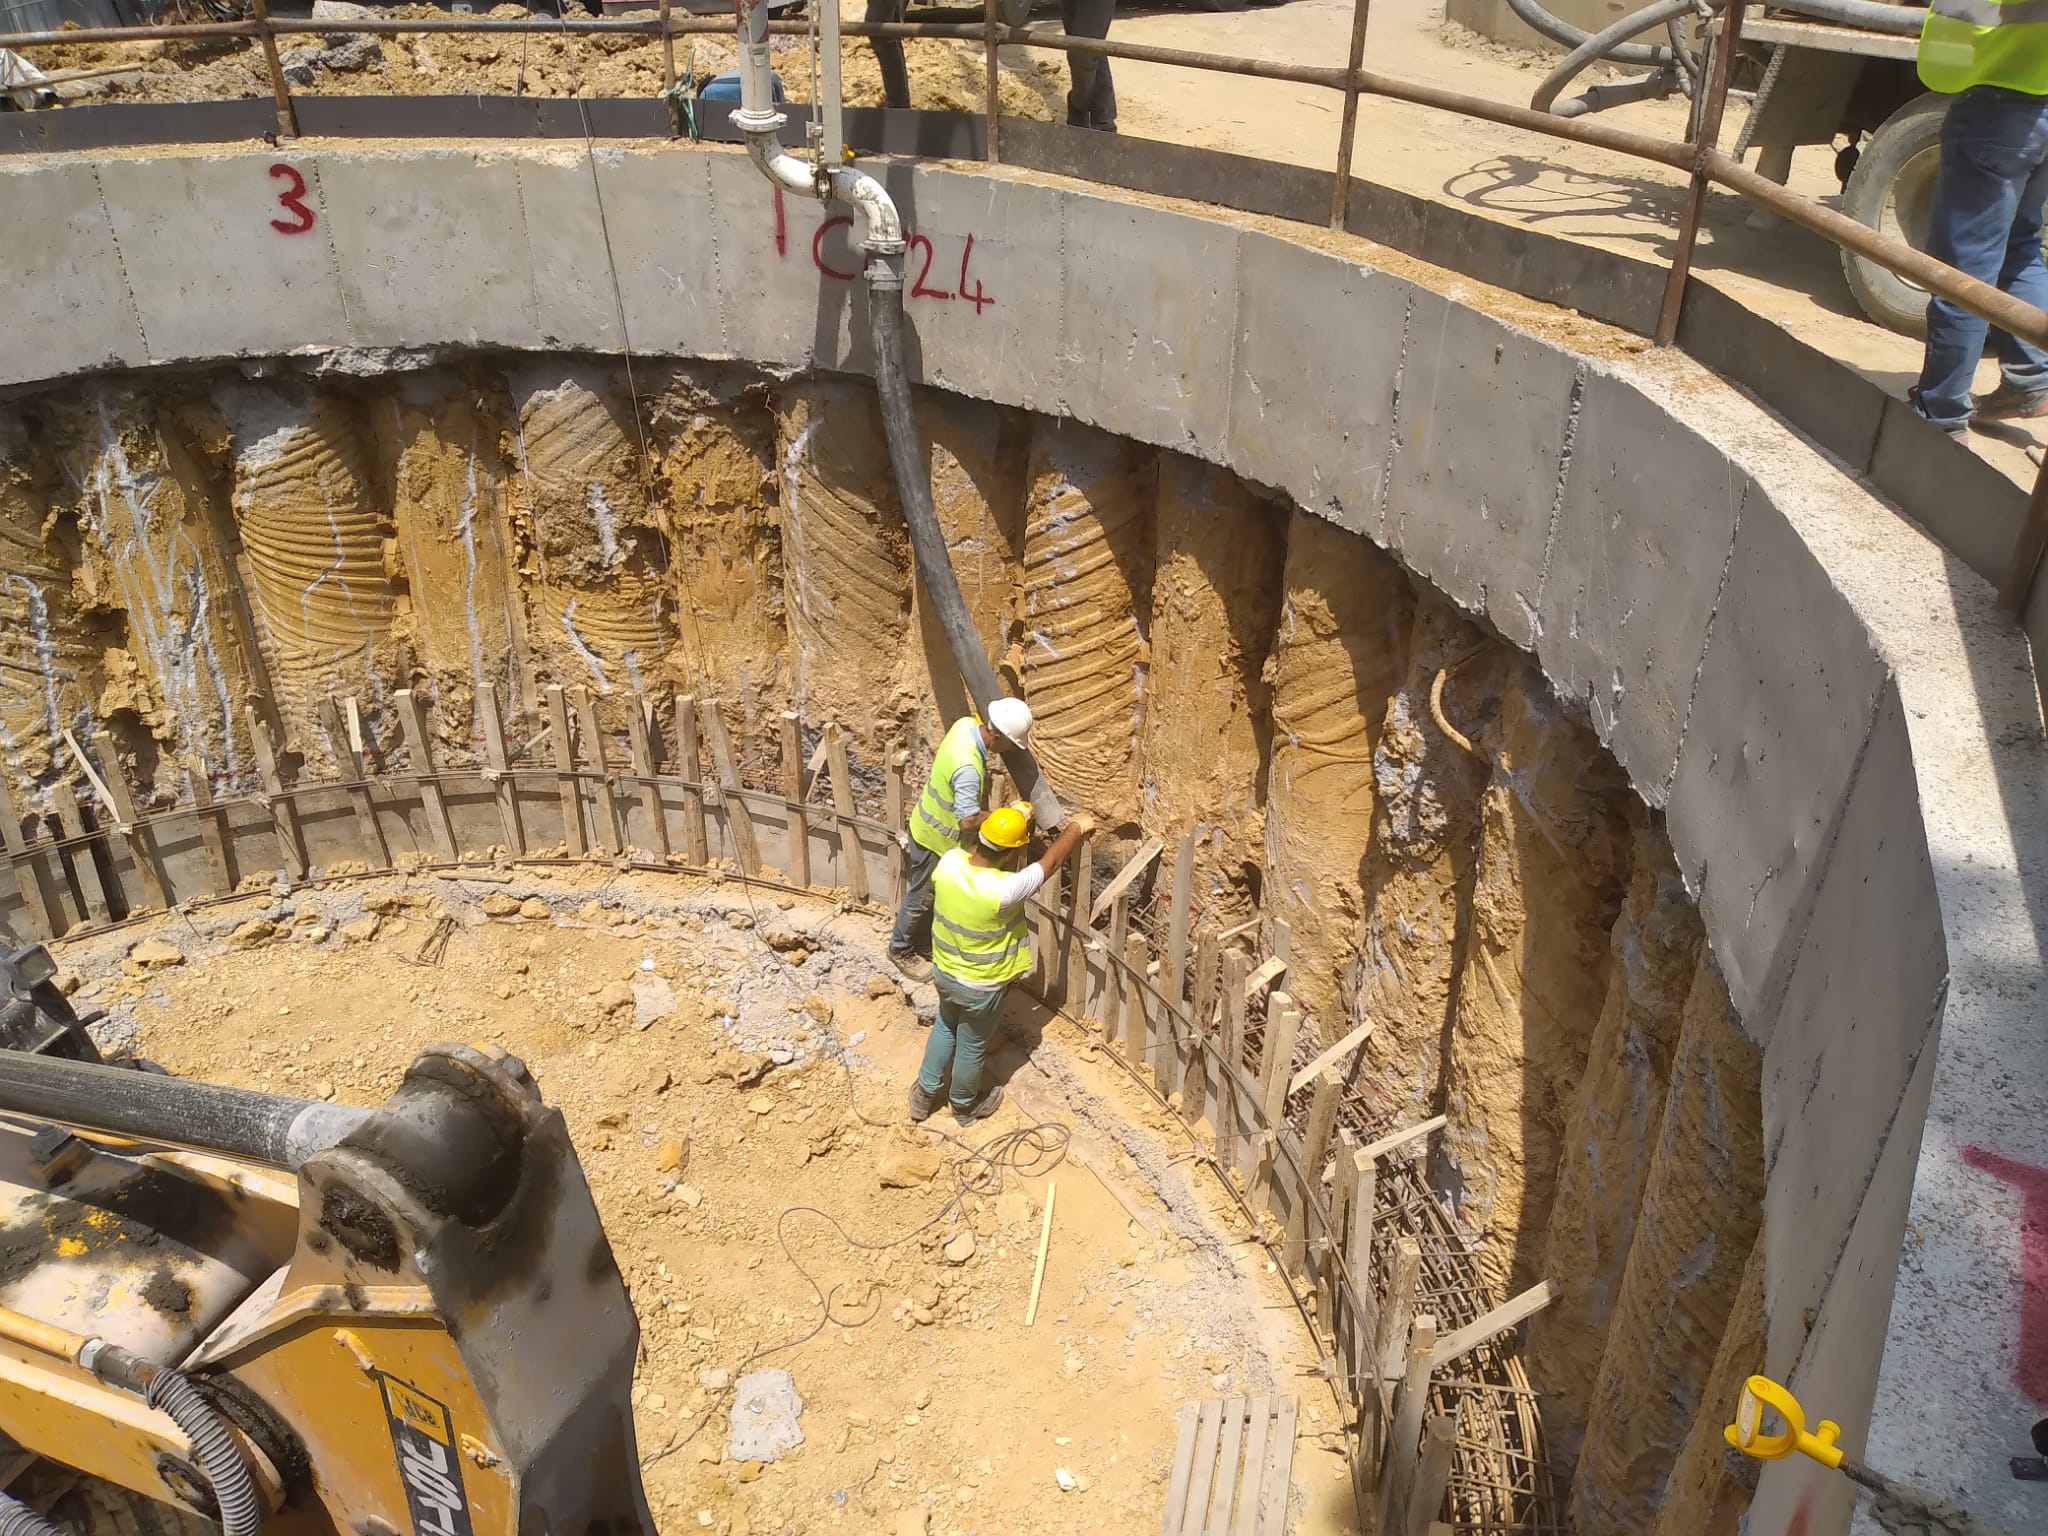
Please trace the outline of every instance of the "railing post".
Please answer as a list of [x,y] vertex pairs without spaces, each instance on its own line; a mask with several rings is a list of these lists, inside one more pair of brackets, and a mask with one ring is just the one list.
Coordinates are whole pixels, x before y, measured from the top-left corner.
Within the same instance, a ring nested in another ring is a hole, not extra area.
[[984,0],[986,145],[985,158],[988,163],[1000,163],[1000,117],[998,48],[1001,32],[999,13],[1000,0]]
[[1723,7],[1721,32],[1713,50],[1712,65],[1694,153],[1692,174],[1654,336],[1659,347],[1674,344],[1709,181],[1708,162],[1718,143],[1732,64],[1739,40],[1743,5],[1732,0]]
[[1347,225],[1351,166],[1353,158],[1360,91],[1360,79],[1368,21],[1370,0],[1354,0],[1354,13],[1341,119],[1341,133],[1337,156],[1330,226],[1334,230],[1343,230]]
[[671,11],[671,0],[659,0],[659,16],[663,55],[664,100],[667,107],[672,137],[680,137],[682,126],[677,84]]
[[296,138],[298,134],[295,115],[271,25],[267,0],[253,0],[253,16],[256,23],[258,40],[265,58],[276,105],[277,132],[280,138]]

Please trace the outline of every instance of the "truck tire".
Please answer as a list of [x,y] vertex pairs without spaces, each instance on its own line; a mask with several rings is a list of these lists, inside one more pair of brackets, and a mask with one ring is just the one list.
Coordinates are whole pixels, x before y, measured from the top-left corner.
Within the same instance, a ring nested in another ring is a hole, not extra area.
[[[1916,249],[1925,249],[1939,160],[1940,132],[1949,97],[1929,92],[1909,101],[1875,130],[1864,145],[1844,188],[1842,210],[1865,225],[1903,240]],[[1842,253],[1843,270],[1853,296],[1866,315],[1890,329],[1915,338],[1925,337],[1926,291],[1846,248]]]

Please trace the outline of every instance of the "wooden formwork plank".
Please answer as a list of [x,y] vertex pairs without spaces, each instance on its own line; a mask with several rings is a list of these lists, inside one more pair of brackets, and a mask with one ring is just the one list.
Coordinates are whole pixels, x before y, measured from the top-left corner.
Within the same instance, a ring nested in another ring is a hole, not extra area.
[[807,817],[804,809],[805,793],[803,766],[800,755],[800,716],[794,711],[783,711],[779,718],[782,795],[788,803],[786,876],[792,885],[803,888],[811,884],[810,858]]
[[142,884],[146,903],[156,909],[169,909],[170,901],[154,838],[149,827],[141,823],[111,733],[101,730],[93,734],[93,747],[99,756],[108,806],[126,843]]
[[708,863],[708,840],[702,788],[703,770],[696,699],[689,695],[677,695],[674,702],[674,713],[677,748],[674,758],[675,771],[683,779],[684,855],[686,863],[700,867]]
[[1144,995],[1144,979],[1150,961],[1142,934],[1127,934],[1124,952],[1126,967],[1122,976],[1123,1004],[1121,1016],[1123,1049],[1126,1059],[1134,1069],[1142,1068],[1147,1060],[1149,1025]]
[[1198,1404],[1189,1403],[1179,1411],[1176,1447],[1171,1467],[1161,1536],[1182,1536],[1186,1528],[1187,1491],[1193,1474],[1194,1452],[1200,1409]]
[[1432,1416],[1427,1424],[1416,1477],[1406,1496],[1406,1510],[1398,1528],[1398,1536],[1426,1536],[1443,1501],[1448,1485],[1456,1439],[1456,1419],[1448,1413]]
[[1197,933],[1194,946],[1195,957],[1188,1010],[1189,1028],[1186,1062],[1181,1084],[1183,1118],[1191,1125],[1200,1120],[1205,1113],[1210,1093],[1208,1082],[1215,1075],[1214,1000],[1218,953],[1211,929],[1204,925]]
[[828,721],[825,728],[833,799],[840,843],[840,859],[849,893],[855,901],[865,903],[870,899],[863,853],[855,821],[855,806],[846,745],[842,729],[836,721]]
[[347,792],[366,850],[375,850],[379,868],[390,868],[391,856],[378,819],[369,787],[363,752],[356,737],[348,732],[339,706],[331,695],[322,698],[318,707],[321,728],[338,757],[341,768],[352,782]]
[[1327,1068],[1316,1083],[1302,1148],[1301,1169],[1303,1192],[1298,1222],[1291,1228],[1284,1256],[1289,1273],[1300,1273],[1304,1267],[1310,1219],[1318,1200],[1323,1165],[1327,1157],[1342,1093],[1342,1081],[1339,1073]]
[[0,843],[4,846],[28,920],[37,937],[46,940],[56,938],[60,932],[53,919],[53,902],[44,885],[45,877],[41,857],[29,852],[28,841],[23,837],[19,817],[4,775],[0,773]]
[[1407,1507],[1410,1490],[1414,1487],[1419,1469],[1421,1429],[1426,1408],[1436,1329],[1434,1316],[1424,1315],[1414,1318],[1406,1341],[1403,1377],[1396,1394],[1380,1497],[1380,1530],[1392,1534]]
[[1552,1282],[1546,1279],[1489,1311],[1477,1320],[1445,1336],[1436,1346],[1435,1359],[1440,1365],[1516,1326],[1549,1305],[1556,1295]]
[[605,737],[600,727],[593,697],[587,687],[579,686],[573,692],[582,756],[592,772],[593,802],[593,820],[597,840],[603,851],[616,856],[622,853],[623,847]]
[[487,770],[486,776],[491,781],[508,852],[514,857],[523,857],[527,851],[515,780],[510,776],[510,759],[494,685],[480,690],[478,697]]
[[1361,1046],[1370,1036],[1374,1027],[1372,1021],[1366,1020],[1335,1044],[1328,1048],[1292,1076],[1288,1091],[1290,1095],[1306,1086],[1324,1070],[1356,1047]]
[[1243,1070],[1243,1046],[1246,1011],[1244,988],[1247,960],[1241,950],[1226,950],[1222,960],[1222,1024],[1219,1050],[1223,1068],[1218,1073],[1216,1131],[1216,1153],[1226,1168],[1243,1168],[1239,1145],[1242,1120],[1237,1080]]
[[418,783],[419,790],[436,850],[444,861],[454,861],[458,856],[443,788],[434,776],[436,770],[424,717],[417,695],[410,689],[399,689],[393,696]]
[[1182,836],[1177,846],[1171,886],[1168,937],[1160,975],[1161,990],[1170,1004],[1178,1009],[1184,993],[1187,965],[1195,838],[1192,833]]
[[1361,1155],[1376,1159],[1447,1126],[1447,1116],[1440,1114],[1394,1132],[1371,1143],[1362,1149]]
[[638,780],[643,813],[648,824],[651,846],[648,851],[665,862],[669,852],[667,828],[649,723],[650,703],[637,696],[629,702],[628,720],[629,748],[633,773]]
[[905,846],[907,827],[905,774],[910,758],[909,752],[899,750],[891,755],[885,774],[885,813],[892,835],[890,849],[891,901],[899,905],[904,900],[908,887],[907,850]]
[[[1278,1401],[1275,1423],[1271,1431],[1263,1460],[1263,1476],[1258,1489],[1258,1522],[1255,1529],[1259,1536],[1285,1536],[1297,1413],[1297,1400],[1288,1396]],[[1256,1474],[1256,1469],[1246,1466],[1247,1481]]]
[[1203,1536],[1219,1536],[1228,1532],[1236,1496],[1241,1480],[1239,1472],[1241,1450],[1246,1428],[1246,1400],[1241,1395],[1223,1399],[1222,1435],[1217,1454],[1219,1480],[1210,1502],[1210,1507],[1198,1528]]
[[[214,806],[209,774],[202,760],[196,769],[188,768],[184,776],[195,807],[195,817],[208,865],[213,895],[227,895],[235,884],[234,871],[224,827],[224,813]],[[383,862],[388,867],[388,855]]]
[[1412,1316],[1420,1281],[1421,1255],[1419,1243],[1412,1236],[1402,1236],[1397,1242],[1388,1286],[1383,1296],[1375,1347],[1381,1377],[1388,1380],[1399,1379],[1404,1369]]
[[740,782],[730,738],[719,706],[715,701],[705,713],[703,723],[710,746],[719,788],[719,798],[726,812],[727,824],[743,874],[751,878],[758,876],[761,866],[757,837],[750,810],[739,791]]
[[275,750],[268,727],[254,706],[246,706],[245,715],[258,765],[259,775],[272,819],[287,879],[296,881],[305,878],[307,863],[295,804],[285,795],[277,764]]
[[111,920],[111,907],[102,882],[94,848],[97,838],[89,838],[82,811],[70,782],[60,779],[51,786],[51,797],[63,837],[71,845],[65,849],[61,858],[80,916],[102,924]]
[[1272,1398],[1258,1395],[1248,1402],[1243,1466],[1250,1472],[1241,1478],[1236,1497],[1236,1512],[1229,1529],[1229,1536],[1263,1536],[1258,1527],[1260,1478],[1258,1470],[1264,1466],[1271,1428]]
[[1089,914],[1091,922],[1098,920],[1128,889],[1163,850],[1163,842],[1156,838],[1148,840],[1096,897],[1094,905]]
[[[1199,1532],[1204,1529],[1217,1473],[1217,1454],[1220,1441],[1224,1403],[1220,1400],[1211,1400],[1200,1405],[1194,1452],[1193,1472],[1188,1486],[1182,1528],[1188,1532]],[[1226,1490],[1236,1470],[1234,1465],[1223,1472]]]
[[1244,993],[1247,1001],[1256,996],[1285,972],[1288,963],[1280,957],[1271,957],[1262,963],[1245,981]]
[[1070,875],[1070,887],[1060,965],[1059,996],[1063,1005],[1086,1012],[1088,976],[1086,946],[1092,929],[1086,915],[1091,904],[1092,870],[1092,832],[1081,837],[1067,865]]
[[558,790],[565,843],[571,855],[582,856],[588,851],[582,811],[582,800],[576,768],[575,744],[570,730],[567,694],[559,684],[549,684],[545,691],[554,758],[558,774]]

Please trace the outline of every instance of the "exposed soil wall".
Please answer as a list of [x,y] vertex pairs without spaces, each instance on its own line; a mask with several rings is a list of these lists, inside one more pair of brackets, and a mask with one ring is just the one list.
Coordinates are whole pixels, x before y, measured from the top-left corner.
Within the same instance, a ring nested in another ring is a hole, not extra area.
[[[1371,1020],[1349,1122],[1368,1134],[1440,1111],[1451,1121],[1434,1169],[1501,1293],[1550,1278],[1560,1298],[1533,1328],[1529,1360],[1583,1533],[1651,1530],[1683,1487],[1689,1532],[1726,1533],[1741,1502],[1712,1455],[1727,1373],[1755,1360],[1731,1343],[1762,1189],[1757,1060],[1733,1017],[1662,832],[1584,721],[1560,707],[1531,663],[1364,540],[1211,467],[1072,424],[928,394],[919,401],[939,518],[983,645],[1037,712],[1039,757],[1063,800],[1095,814],[1114,837],[1197,838],[1196,925],[1262,920],[1268,953],[1288,927],[1287,988],[1312,1016],[1299,1052]],[[60,779],[89,794],[61,738],[108,729],[147,801],[183,801],[186,766],[202,764],[217,788],[250,787],[249,708],[282,729],[288,769],[328,774],[327,704],[354,696],[377,747],[396,745],[389,695],[414,687],[450,762],[481,754],[481,691],[494,689],[515,747],[534,738],[547,684],[591,689],[613,765],[624,765],[626,722],[685,688],[723,714],[751,771],[774,759],[775,710],[846,726],[863,804],[875,807],[885,754],[909,745],[913,784],[964,696],[916,584],[871,386],[839,378],[780,380],[726,365],[639,366],[542,356],[340,380],[291,372],[78,384],[15,402],[0,425],[1,770],[23,817],[45,814]],[[1132,892],[1148,932],[1164,882]]]

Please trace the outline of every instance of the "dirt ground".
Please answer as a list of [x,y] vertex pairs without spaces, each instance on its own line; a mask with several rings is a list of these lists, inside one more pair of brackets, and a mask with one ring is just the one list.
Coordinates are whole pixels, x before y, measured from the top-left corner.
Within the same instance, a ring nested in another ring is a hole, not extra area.
[[[281,902],[269,896],[63,946],[62,962],[86,978],[81,1000],[111,1010],[103,1030],[178,1074],[293,1095],[378,1103],[419,1048],[440,1039],[491,1040],[522,1056],[565,1115],[641,1319],[643,1351],[633,1394],[648,1494],[660,1531],[962,1533],[1134,1531],[1157,1523],[1179,1406],[1223,1393],[1290,1392],[1300,1397],[1295,1531],[1347,1530],[1349,1497],[1330,1390],[1306,1374],[1317,1354],[1242,1221],[1193,1162],[1176,1118],[1158,1115],[1075,1025],[1014,1005],[997,1059],[1012,1101],[988,1123],[960,1132],[943,1112],[921,1131],[904,1124],[903,1099],[925,1040],[912,1001],[884,971],[878,920],[699,881],[580,870],[560,879],[335,882]],[[769,1465],[725,1460],[729,1383],[755,1363],[794,1372],[805,1443]],[[995,1188],[961,1195],[971,1153],[1039,1121],[1055,1127]],[[1058,1187],[1040,1317],[1023,1326],[1043,1201]],[[182,956],[145,965],[132,947],[147,937]],[[675,1011],[637,1028],[668,992]],[[910,1170],[888,1188],[879,1171],[889,1162]]]

